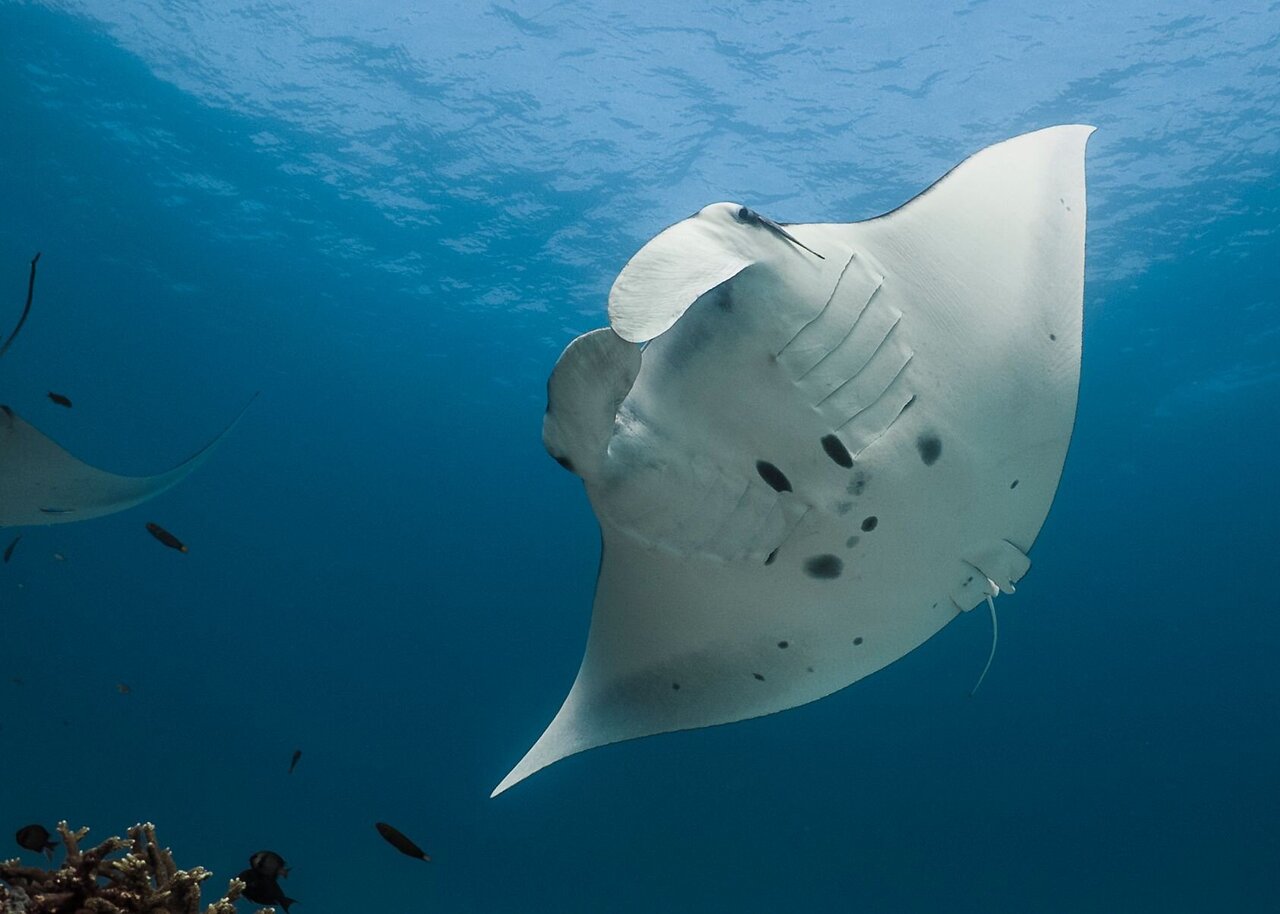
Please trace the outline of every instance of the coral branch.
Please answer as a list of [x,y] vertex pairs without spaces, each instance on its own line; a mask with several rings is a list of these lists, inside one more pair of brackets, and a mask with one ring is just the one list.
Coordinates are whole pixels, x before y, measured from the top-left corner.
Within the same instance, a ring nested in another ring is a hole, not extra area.
[[[64,862],[55,870],[24,866],[18,859],[0,861],[0,914],[201,914],[200,884],[213,874],[200,866],[187,871],[178,868],[169,849],[159,846],[152,823],[141,823],[127,830],[128,838],[111,837],[89,850],[80,849],[89,829],[70,830],[66,822],[59,822],[58,831],[65,849]],[[236,914],[234,903],[241,895],[245,884],[238,879],[232,879],[224,896],[203,908],[203,914]],[[274,908],[261,908],[258,914],[274,914]],[[109,856],[127,850],[125,855],[116,859]]]

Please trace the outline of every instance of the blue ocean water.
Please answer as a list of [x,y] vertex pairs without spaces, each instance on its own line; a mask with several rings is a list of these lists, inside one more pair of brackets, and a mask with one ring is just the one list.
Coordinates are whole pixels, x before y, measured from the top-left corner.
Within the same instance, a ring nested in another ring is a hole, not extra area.
[[[294,866],[286,887],[305,912],[1268,911],[1280,907],[1280,607],[1275,590],[1280,422],[1280,4],[975,2],[917,8],[894,2],[439,3],[70,2],[0,4],[0,326],[17,320],[32,254],[43,251],[32,317],[0,366],[1,398],[77,455],[117,472],[157,473],[199,448],[261,390],[241,424],[198,473],[154,503],[93,522],[27,529],[0,582],[0,830],[66,818],[104,836],[152,819],[182,864],[212,867],[217,888],[265,846]],[[782,221],[854,221],[892,209],[983,145],[1053,123],[1091,123],[1084,360],[1078,421],[1062,484],[1017,595],[1000,600],[1001,648],[980,693],[967,697],[990,643],[986,615],[970,612],[902,660],[835,696],[776,716],[605,747],[561,762],[493,801],[488,793],[543,729],[574,677],[585,640],[598,556],[598,530],[578,481],[545,456],[539,439],[548,370],[572,336],[601,325],[611,279],[655,232],[712,200],[740,200]],[[429,866],[395,854],[371,827],[378,819],[395,823],[434,855]],[[151,519],[181,535],[191,553],[163,550],[142,528]]]

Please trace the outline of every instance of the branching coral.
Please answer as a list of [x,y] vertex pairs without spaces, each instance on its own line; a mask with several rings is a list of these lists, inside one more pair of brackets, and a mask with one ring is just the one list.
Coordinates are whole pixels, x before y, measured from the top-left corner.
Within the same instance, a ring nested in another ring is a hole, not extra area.
[[[245,886],[239,879],[232,879],[224,897],[200,909],[200,884],[212,874],[201,866],[187,871],[178,869],[169,850],[158,845],[152,823],[138,824],[128,830],[128,839],[113,837],[85,851],[79,845],[88,833],[87,827],[72,831],[63,821],[57,827],[66,852],[61,866],[54,870],[23,866],[18,859],[0,861],[0,914],[237,914],[234,904]],[[273,908],[264,908],[259,914],[274,914]],[[119,851],[128,851],[123,857],[111,859]]]

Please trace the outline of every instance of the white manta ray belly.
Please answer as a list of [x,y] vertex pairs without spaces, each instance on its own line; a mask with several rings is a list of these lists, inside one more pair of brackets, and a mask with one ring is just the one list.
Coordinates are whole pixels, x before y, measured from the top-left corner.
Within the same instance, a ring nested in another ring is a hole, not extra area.
[[1012,592],[1057,489],[1072,429],[1080,367],[1085,212],[1083,154],[1090,127],[1066,126],[1038,131],[986,148],[897,211],[862,223],[780,226],[735,204],[715,204],[658,235],[625,266],[610,295],[610,327],[582,336],[566,349],[552,375],[543,438],[551,454],[582,477],[602,528],[604,547],[586,653],[573,688],[548,729],[494,793],[569,754],[624,739],[745,719],[800,705],[836,691],[898,659],[988,596]]

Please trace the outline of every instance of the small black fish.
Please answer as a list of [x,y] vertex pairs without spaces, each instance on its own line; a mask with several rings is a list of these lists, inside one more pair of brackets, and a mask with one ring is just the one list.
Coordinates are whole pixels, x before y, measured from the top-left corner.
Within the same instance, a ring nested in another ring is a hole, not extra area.
[[417,845],[405,835],[393,827],[385,823],[380,822],[375,824],[376,829],[385,840],[404,854],[425,861],[430,861],[430,857]]
[[64,395],[51,391],[47,393],[48,398],[55,404],[68,408],[72,408],[72,401]]
[[48,859],[52,859],[54,849],[58,843],[50,840],[50,832],[39,824],[30,824],[18,830],[15,837],[19,846],[27,850],[44,853]]
[[249,859],[251,869],[260,875],[270,878],[287,877],[289,870],[281,856],[274,852],[265,850],[254,853]]
[[188,548],[179,539],[157,524],[148,521],[146,528],[151,535],[164,545],[168,547],[184,553],[188,553]]
[[286,897],[274,877],[267,876],[251,868],[243,871],[237,877],[246,884],[242,893],[243,897],[254,903],[264,905],[280,905],[287,913],[292,904],[296,903],[295,899]]
[[293,752],[289,768],[287,773],[292,774],[296,766],[302,755],[302,751],[298,749]]
[[19,533],[10,543],[3,552],[3,559],[4,563],[8,563],[10,560],[18,543],[22,537]]

